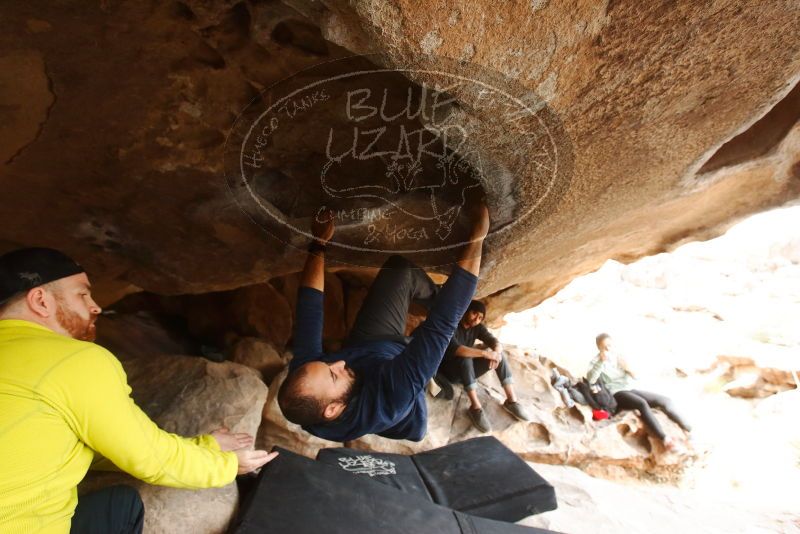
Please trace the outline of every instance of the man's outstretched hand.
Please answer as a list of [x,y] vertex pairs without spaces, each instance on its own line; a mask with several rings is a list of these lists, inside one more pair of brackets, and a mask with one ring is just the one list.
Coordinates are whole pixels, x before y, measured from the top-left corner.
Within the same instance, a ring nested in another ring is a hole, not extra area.
[[311,227],[312,233],[315,239],[325,245],[332,237],[335,229],[333,213],[330,209],[320,209],[312,219],[312,223]]
[[244,449],[233,451],[237,456],[238,460],[238,474],[241,475],[249,473],[261,467],[278,456],[278,452],[274,452],[270,453],[263,450],[249,450]]
[[277,452],[269,453],[263,450],[250,450],[246,449],[254,443],[254,437],[246,433],[231,433],[228,428],[223,427],[210,433],[218,443],[222,451],[230,451],[236,454],[238,462],[238,474],[242,475],[256,470],[275,458],[278,454]]
[[216,439],[222,451],[233,451],[251,446],[254,441],[254,437],[246,433],[231,433],[228,428],[223,427],[212,432],[211,435]]

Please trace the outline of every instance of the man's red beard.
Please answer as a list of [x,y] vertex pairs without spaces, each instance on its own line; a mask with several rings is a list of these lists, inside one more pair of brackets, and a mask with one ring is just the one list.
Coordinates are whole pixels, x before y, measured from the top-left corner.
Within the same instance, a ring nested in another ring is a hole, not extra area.
[[73,311],[69,309],[60,297],[56,296],[57,309],[56,310],[56,319],[60,326],[73,338],[84,341],[94,341],[96,337],[95,318],[85,319]]

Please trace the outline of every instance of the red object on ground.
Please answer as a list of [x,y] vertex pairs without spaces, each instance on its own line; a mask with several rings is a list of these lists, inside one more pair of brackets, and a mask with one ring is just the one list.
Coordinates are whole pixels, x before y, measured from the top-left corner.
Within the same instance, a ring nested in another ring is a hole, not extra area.
[[607,419],[609,418],[609,414],[607,411],[603,410],[593,410],[592,415],[593,413],[593,419],[597,421]]

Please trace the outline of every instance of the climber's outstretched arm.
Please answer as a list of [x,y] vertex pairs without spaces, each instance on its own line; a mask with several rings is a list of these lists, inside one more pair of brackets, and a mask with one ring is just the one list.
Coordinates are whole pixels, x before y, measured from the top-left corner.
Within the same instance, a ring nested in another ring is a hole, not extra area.
[[471,212],[470,214],[473,225],[469,242],[465,247],[457,264],[461,268],[477,276],[479,275],[481,260],[483,241],[488,233],[490,222],[488,209],[485,202],[481,201],[470,208]]
[[322,354],[323,306],[324,276],[324,262],[325,246],[334,233],[333,215],[329,212],[319,212],[312,221],[312,233],[314,240],[310,246],[298,290],[293,340],[293,349],[294,357],[291,363],[291,368],[296,368],[309,361],[317,360]]
[[466,247],[447,281],[442,287],[425,321],[415,330],[413,338],[404,351],[392,360],[390,364],[385,366],[383,379],[386,388],[393,391],[394,398],[408,403],[420,392],[434,375],[460,321],[473,297],[477,284],[481,258],[481,248],[489,227],[488,208],[482,203],[472,207],[471,218],[473,225],[470,242]]

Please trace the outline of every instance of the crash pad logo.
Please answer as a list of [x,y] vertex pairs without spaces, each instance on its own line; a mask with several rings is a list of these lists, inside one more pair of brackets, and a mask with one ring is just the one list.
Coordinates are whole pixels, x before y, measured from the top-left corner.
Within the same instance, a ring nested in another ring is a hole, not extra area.
[[369,475],[371,477],[375,476],[396,475],[395,463],[393,462],[377,458],[370,455],[363,455],[354,457],[342,457],[338,458],[339,465],[344,470],[352,473]]
[[347,260],[370,265],[370,253],[415,255],[418,264],[446,264],[467,240],[469,225],[462,213],[474,197],[487,197],[493,223],[490,234],[511,234],[511,227],[534,222],[533,212],[544,213],[562,194],[570,173],[571,151],[565,150],[563,128],[544,102],[493,72],[439,59],[433,68],[388,69],[379,67],[380,58],[358,56],[325,63],[299,73],[265,90],[238,118],[226,143],[225,162],[227,182],[239,206],[258,224],[291,245],[303,249],[310,238],[310,221],[334,217],[337,231],[327,250]]

